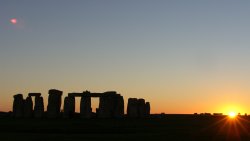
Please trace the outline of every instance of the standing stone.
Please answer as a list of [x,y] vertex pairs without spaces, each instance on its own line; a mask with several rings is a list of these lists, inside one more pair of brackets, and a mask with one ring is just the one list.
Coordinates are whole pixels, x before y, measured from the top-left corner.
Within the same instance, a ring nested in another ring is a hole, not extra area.
[[150,103],[148,102],[147,101],[145,106],[146,112],[145,110],[146,114],[145,112],[146,117],[149,117],[150,115]]
[[63,117],[65,118],[69,118],[70,117],[69,112],[69,98],[67,95],[64,100],[64,106],[63,110],[64,108],[63,113]]
[[123,117],[124,113],[124,102],[123,97],[119,94],[118,94],[114,91],[110,91],[102,94],[102,96],[100,96],[100,100],[98,113],[98,117],[103,118],[119,118]]
[[135,98],[130,98],[128,99],[127,112],[127,116],[131,118],[137,118],[138,116],[138,100]]
[[23,95],[22,94],[18,94],[13,96],[14,97],[13,108],[13,117],[14,117],[18,118],[23,117],[24,104]]
[[111,108],[114,103],[112,99],[113,98],[107,95],[103,95],[105,96],[101,96],[100,99],[99,106],[98,117],[101,118],[110,118],[111,116]]
[[107,110],[106,117],[104,118],[109,118],[113,117],[114,112],[114,108],[116,103],[115,99],[116,101],[116,97],[113,95],[109,95],[108,97],[107,95],[106,108],[107,109],[106,112]]
[[83,96],[81,97],[80,108],[80,114],[82,118],[91,118],[92,116],[91,100],[91,97],[87,96]]
[[73,96],[67,96],[66,98],[65,96],[64,105],[64,117],[67,118],[73,117],[75,112],[75,97]]
[[44,104],[43,97],[37,96],[35,96],[35,100],[34,113],[34,117],[37,118],[42,118],[44,113]]
[[106,98],[102,96],[99,98],[99,106],[97,114],[97,118],[98,117],[100,118],[105,117],[105,110]]
[[124,100],[122,96],[118,95],[117,94],[115,101],[114,109],[114,113],[113,117],[116,118],[122,118],[124,115]]
[[145,100],[143,99],[129,98],[128,103],[127,109],[127,113],[128,117],[133,118],[145,118],[150,116],[150,103],[148,102],[145,103]]
[[60,117],[61,100],[61,97],[63,92],[58,90],[52,89],[50,90],[49,91],[48,105],[47,108],[47,117],[50,118],[56,118]]
[[98,114],[97,114],[99,118],[120,118],[124,116],[124,101],[123,97],[119,94],[115,93],[117,92],[109,91],[111,92],[106,92],[101,95],[100,98],[99,106],[98,110]]
[[33,104],[32,99],[29,95],[24,102],[24,117],[29,118],[31,118],[33,114]]
[[75,112],[75,97],[73,96],[69,96],[69,113],[70,117],[74,116]]
[[146,113],[145,100],[143,99],[139,99],[138,102],[138,115],[141,119],[142,118],[146,117]]

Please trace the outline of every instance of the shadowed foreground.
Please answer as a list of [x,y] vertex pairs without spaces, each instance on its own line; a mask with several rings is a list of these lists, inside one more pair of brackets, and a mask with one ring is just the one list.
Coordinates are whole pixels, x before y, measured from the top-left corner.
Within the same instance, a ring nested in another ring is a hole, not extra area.
[[1,118],[0,121],[0,127],[1,140],[12,141],[53,141],[57,140],[64,141],[92,140],[165,140],[216,140],[250,140],[250,117],[244,116],[240,116],[235,119],[231,119],[226,116],[206,116],[184,115],[166,115],[166,118],[138,119],[88,119],[53,119],[23,119]]

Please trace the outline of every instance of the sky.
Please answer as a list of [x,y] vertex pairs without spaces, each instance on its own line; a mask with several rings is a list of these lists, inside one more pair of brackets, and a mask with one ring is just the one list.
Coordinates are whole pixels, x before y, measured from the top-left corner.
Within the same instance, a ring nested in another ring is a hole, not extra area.
[[[47,107],[48,89],[58,89],[64,92],[63,97],[72,92],[81,92],[87,90],[94,92],[116,91],[124,96],[125,104],[130,97],[143,98],[151,103],[151,113],[188,113],[221,112],[226,114],[231,111],[250,114],[250,63],[250,25],[250,1],[243,0],[142,0],[37,0],[1,0],[0,5],[0,111],[8,111],[12,110],[13,95],[21,93],[26,97],[29,92],[41,92]],[[92,107],[97,107],[99,101],[94,98]],[[16,19],[16,23],[11,22],[11,19]],[[76,105],[79,105],[79,98]]]

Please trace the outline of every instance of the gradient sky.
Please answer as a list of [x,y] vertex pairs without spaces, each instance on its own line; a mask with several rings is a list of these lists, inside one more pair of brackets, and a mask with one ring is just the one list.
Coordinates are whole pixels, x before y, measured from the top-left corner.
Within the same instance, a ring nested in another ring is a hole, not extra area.
[[[165,0],[37,0],[1,0],[0,5],[0,111],[8,111],[12,109],[13,94],[22,93],[26,97],[29,92],[41,92],[47,105],[48,89],[55,88],[64,91],[64,96],[69,92],[80,92],[86,90],[94,92],[102,92],[110,90],[114,90],[123,95],[126,103],[128,97],[144,98],[151,103],[152,113],[158,113],[163,112],[167,113],[222,112],[226,113],[232,110],[243,113],[250,113],[250,20],[249,16],[250,10],[250,1],[243,0]],[[9,21],[13,18],[17,18],[17,24],[13,24]]]

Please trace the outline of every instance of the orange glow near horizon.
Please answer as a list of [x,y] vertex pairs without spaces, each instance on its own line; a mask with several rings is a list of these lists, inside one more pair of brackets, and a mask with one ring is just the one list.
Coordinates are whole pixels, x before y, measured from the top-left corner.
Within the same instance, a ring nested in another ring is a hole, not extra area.
[[[233,102],[233,100],[224,100],[220,98],[221,100],[214,101],[210,101],[205,103],[199,102],[195,103],[187,102],[184,106],[179,104],[182,102],[178,103],[178,100],[176,100],[171,103],[171,101],[166,98],[163,98],[159,100],[158,101],[157,96],[155,99],[151,98],[152,99],[146,98],[145,97],[146,100],[151,102],[151,113],[154,114],[158,114],[162,113],[169,114],[178,114],[209,113],[222,113],[223,115],[227,115],[231,112],[235,112],[235,114],[241,113],[242,116],[246,113],[250,114],[249,110],[245,107],[248,105],[242,102],[238,102],[240,100],[234,100],[237,101],[237,102]],[[0,111],[6,111],[4,112],[12,111],[13,97],[12,95],[8,95],[10,96],[6,96],[2,97],[2,101],[0,107]],[[124,92],[120,90],[117,91],[122,94],[124,97],[124,109],[126,113],[127,107],[127,99],[132,96],[128,94],[133,93],[131,92]],[[44,99],[44,107],[46,111],[48,99],[47,89],[44,90],[42,89],[36,91],[41,92]],[[67,93],[71,92],[75,89],[77,90],[75,91],[80,91],[81,89],[74,88],[67,90],[65,86],[65,88],[61,88],[61,90],[63,90],[65,94],[61,97],[63,101]],[[98,107],[99,101],[98,103],[98,98],[93,98],[92,106],[93,110]],[[80,98],[76,98],[76,111],[80,113]],[[22,91],[20,90],[21,93],[23,93],[24,98],[27,97],[27,93],[33,90]],[[19,91],[15,92],[2,92],[4,93],[16,94]],[[95,90],[101,92],[106,90]],[[61,109],[63,109],[63,104],[62,102]]]
[[230,112],[229,111],[228,116],[233,119],[236,118],[237,115],[236,112],[232,112],[234,111]]
[[[247,114],[247,110],[244,108],[242,107],[244,106],[238,106],[241,104],[233,104],[230,106],[222,106],[222,108],[220,108],[220,112],[221,110],[223,114],[227,115],[231,116],[229,115],[235,115],[242,114],[244,114],[242,115]],[[228,103],[227,105],[229,105]]]
[[[241,115],[243,115],[248,112],[245,109],[245,108],[233,106],[224,106],[224,107],[220,105],[213,107],[210,108],[212,109],[208,109],[209,107],[205,107],[207,108],[207,110],[202,111],[203,108],[196,110],[193,111],[189,110],[185,110],[185,107],[181,107],[181,109],[178,109],[164,108],[155,104],[156,103],[152,103],[151,106],[151,114],[158,114],[162,113],[169,114],[185,114],[202,113],[207,112],[212,114],[213,113],[221,113],[224,115],[228,115],[230,118],[232,114],[237,116],[240,112]],[[2,103],[0,112],[1,111],[6,111],[4,112],[12,111],[12,100],[10,97],[9,102],[3,103]],[[98,107],[98,99],[92,99],[93,101],[92,105],[93,111],[95,111],[94,109]],[[80,112],[80,99],[76,99],[76,112]],[[46,110],[47,104],[47,96],[44,96],[45,101],[44,102],[44,107]],[[126,113],[127,105],[127,101],[125,100],[124,102],[125,106],[124,109]],[[63,109],[63,104],[62,102],[61,109]],[[64,99],[64,97],[61,98]],[[220,107],[222,108],[217,108]]]

